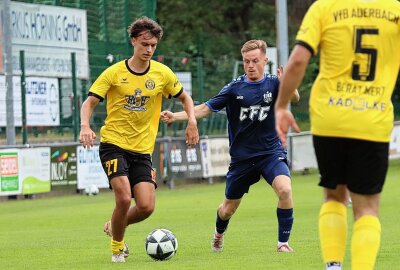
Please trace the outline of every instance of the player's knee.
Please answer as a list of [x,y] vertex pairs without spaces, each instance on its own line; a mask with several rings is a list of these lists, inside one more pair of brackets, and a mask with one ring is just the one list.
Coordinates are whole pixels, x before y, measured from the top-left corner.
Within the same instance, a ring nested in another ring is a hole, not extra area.
[[116,200],[116,207],[122,210],[127,212],[129,209],[131,202],[131,197],[128,195],[120,195]]
[[328,193],[325,197],[325,201],[336,201],[341,203],[345,205],[347,205],[349,201],[350,198],[349,197],[347,194],[348,193]]
[[292,195],[292,191],[291,186],[284,186],[277,190],[277,193],[280,200],[285,200],[290,199]]
[[154,211],[155,207],[154,203],[148,203],[146,204],[136,205],[137,208],[141,214],[143,216],[147,217],[151,215]]

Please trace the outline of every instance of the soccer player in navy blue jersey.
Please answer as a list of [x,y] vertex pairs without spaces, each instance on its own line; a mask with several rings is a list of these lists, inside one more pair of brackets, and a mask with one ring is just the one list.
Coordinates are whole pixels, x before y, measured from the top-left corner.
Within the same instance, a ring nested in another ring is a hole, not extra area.
[[[224,87],[220,92],[205,103],[194,107],[196,119],[205,117],[213,112],[217,112],[225,108],[228,120],[229,137],[231,161],[227,175],[225,198],[218,208],[216,218],[216,226],[212,242],[212,249],[217,252],[223,251],[224,236],[230,220],[240,204],[243,195],[249,191],[250,186],[259,181],[262,176],[274,190],[278,196],[277,215],[279,230],[277,252],[294,252],[288,243],[293,223],[293,206],[290,173],[288,166],[287,153],[280,141],[275,129],[274,104],[279,90],[279,77],[265,74],[265,68],[268,61],[266,53],[267,43],[261,40],[250,40],[245,43],[241,49],[244,65],[245,74],[238,77]],[[165,110],[161,115],[161,120],[168,124],[177,121],[187,120],[187,115],[184,111],[173,113]],[[296,90],[293,96],[294,101],[299,101],[299,95]],[[282,67],[278,69],[278,76],[282,75],[283,69]]]

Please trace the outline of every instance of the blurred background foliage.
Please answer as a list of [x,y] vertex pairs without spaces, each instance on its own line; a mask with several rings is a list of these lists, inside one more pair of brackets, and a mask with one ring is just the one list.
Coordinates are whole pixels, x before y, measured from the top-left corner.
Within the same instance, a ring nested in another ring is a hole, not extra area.
[[[232,80],[235,63],[241,60],[240,50],[243,43],[250,39],[264,39],[270,47],[277,47],[277,34],[275,0],[225,0],[213,1],[199,0],[193,1],[175,0],[23,0],[19,2],[53,5],[85,9],[87,14],[90,73],[90,80],[81,82],[81,97],[83,101],[91,84],[104,69],[111,65],[132,55],[133,51],[126,29],[139,16],[146,15],[158,21],[164,27],[164,35],[158,46],[154,59],[167,65],[174,71],[189,71],[192,75],[192,97],[198,105],[217,93],[226,84]],[[292,109],[303,130],[309,130],[308,109],[308,99],[311,86],[318,72],[318,56],[314,56],[311,60],[300,88],[301,102],[293,105]],[[288,17],[289,49],[293,48],[297,30],[306,11],[313,2],[312,0],[292,0],[287,2]],[[222,115],[215,115],[201,122],[201,134],[226,134],[226,117]],[[400,120],[400,80],[399,78],[393,97],[395,108],[395,119]],[[94,117],[95,130],[99,128],[103,123],[105,116],[105,107],[103,103],[96,110]],[[164,108],[181,109],[177,105],[167,101]],[[173,124],[174,135],[180,135],[176,131],[184,128],[184,123],[180,126]],[[160,135],[165,135],[168,127],[162,126]],[[243,69],[239,68],[239,74],[243,73]]]

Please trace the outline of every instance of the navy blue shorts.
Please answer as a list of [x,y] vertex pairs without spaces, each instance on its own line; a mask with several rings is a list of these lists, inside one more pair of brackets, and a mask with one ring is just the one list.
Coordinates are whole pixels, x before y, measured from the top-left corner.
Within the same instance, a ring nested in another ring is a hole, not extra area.
[[[141,182],[151,182],[157,187],[156,183],[153,179],[152,174],[152,163],[150,154],[141,154],[129,151],[121,148],[115,145],[107,143],[100,143],[99,152],[101,163],[110,183],[113,177],[120,176],[127,176],[130,183],[132,189],[135,184]],[[111,190],[111,184],[110,187]]]
[[242,198],[244,194],[249,192],[250,186],[258,182],[261,176],[271,185],[276,176],[283,175],[290,177],[290,174],[287,158],[284,153],[280,153],[276,154],[266,155],[256,157],[246,160],[230,164],[226,183],[225,195],[227,199],[238,199]]

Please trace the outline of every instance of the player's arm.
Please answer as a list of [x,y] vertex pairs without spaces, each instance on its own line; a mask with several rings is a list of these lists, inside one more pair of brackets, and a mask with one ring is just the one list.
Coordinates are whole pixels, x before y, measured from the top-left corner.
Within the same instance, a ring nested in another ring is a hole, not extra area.
[[90,127],[90,119],[95,107],[96,107],[100,100],[100,99],[94,96],[88,96],[88,98],[83,102],[80,113],[81,121],[80,141],[85,148],[87,147],[89,148],[94,145],[94,141],[96,138],[96,134],[94,133]]
[[185,134],[186,134],[186,143],[189,145],[193,145],[198,143],[199,141],[199,137],[197,125],[197,121],[195,116],[194,107],[193,101],[189,94],[185,91],[183,91],[178,97],[182,103],[184,110],[188,123]]
[[[161,119],[164,123],[169,124],[170,124],[176,121],[184,121],[188,119],[188,115],[184,111],[176,112],[165,111],[161,112]],[[200,119],[205,117],[208,116],[212,112],[208,106],[203,103],[203,104],[195,106],[194,108],[194,112],[196,119]]]
[[[300,98],[300,96],[297,88],[296,88],[290,100],[290,101],[295,103],[299,102]],[[284,69],[282,65],[277,69],[278,80],[279,79],[280,81],[284,73]]]
[[287,67],[281,79],[278,96],[275,106],[276,129],[283,145],[286,146],[287,134],[291,126],[295,132],[299,132],[300,130],[292,114],[288,109],[289,103],[295,93],[303,78],[309,61],[312,55],[309,49],[301,45],[296,45],[293,50],[289,58]]
[[[303,78],[309,61],[311,57],[311,53],[308,49],[301,45],[296,45],[293,50],[288,61],[288,64],[285,71],[282,76],[277,101],[275,105],[275,109],[286,109],[290,101],[296,93],[295,92],[300,84]],[[298,90],[297,93],[298,96]]]

